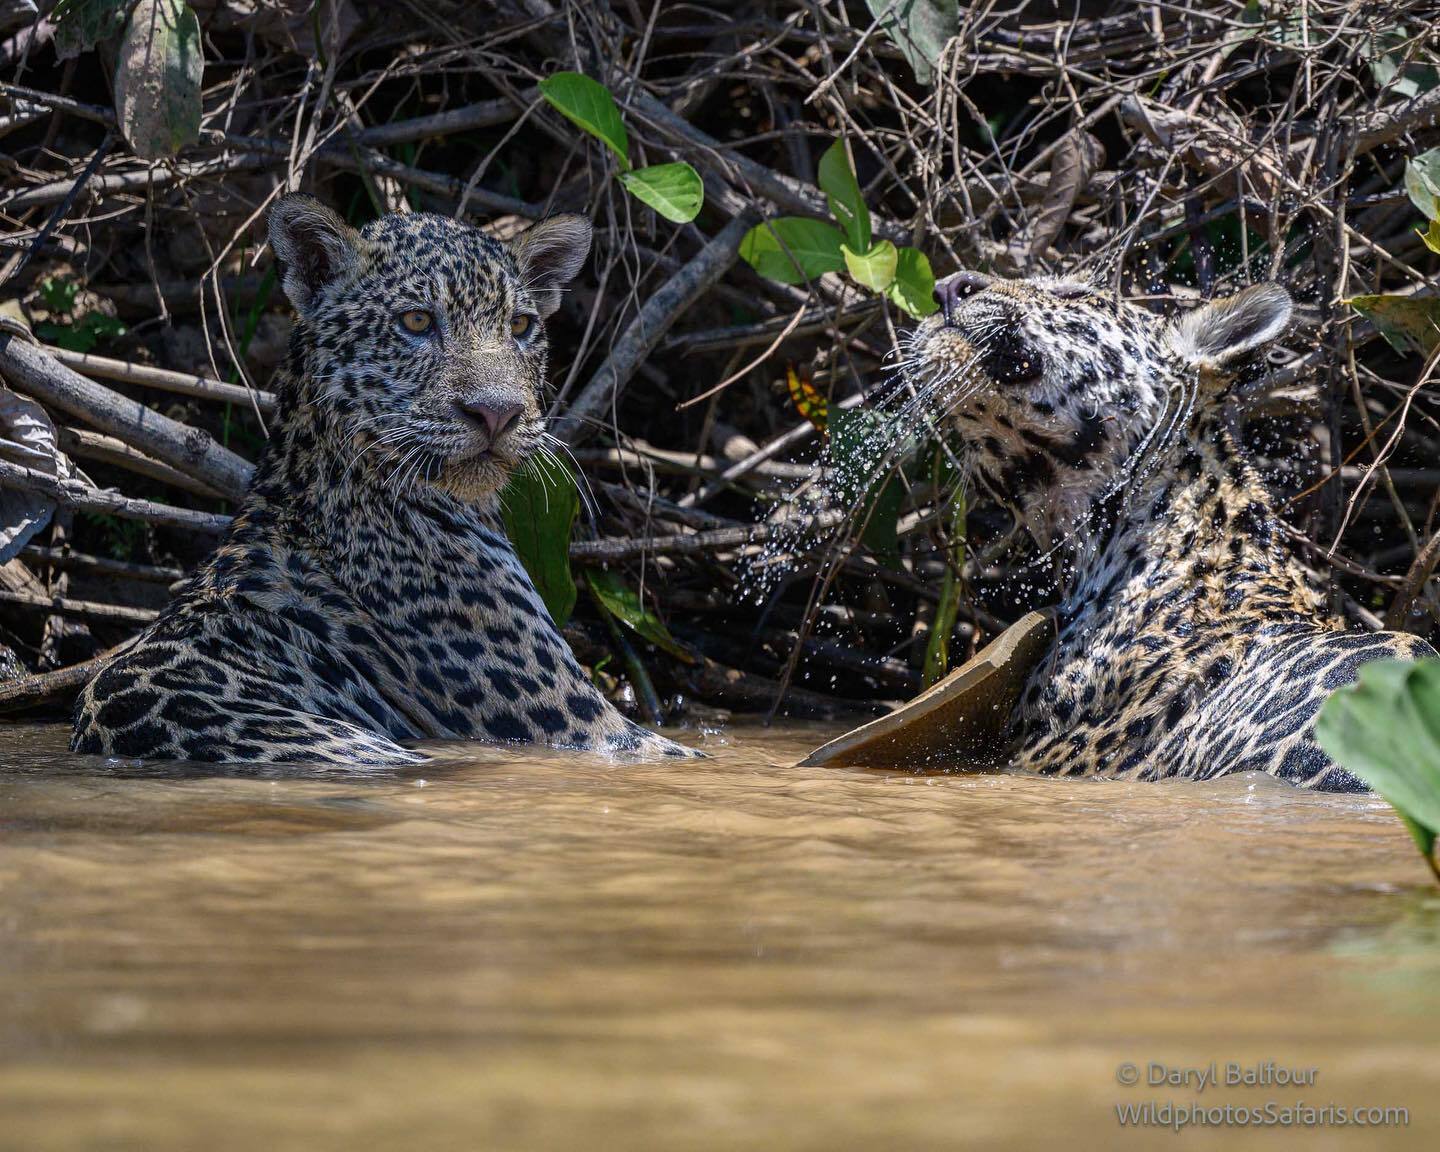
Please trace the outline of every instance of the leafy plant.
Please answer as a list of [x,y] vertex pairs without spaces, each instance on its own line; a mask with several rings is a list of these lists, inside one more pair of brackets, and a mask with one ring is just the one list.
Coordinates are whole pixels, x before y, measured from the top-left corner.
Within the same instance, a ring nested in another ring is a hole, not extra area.
[[[94,349],[97,343],[123,335],[128,330],[122,321],[99,312],[91,312],[77,319],[69,319],[65,322],[55,319],[37,324],[34,331],[41,339],[70,351],[86,353]],[[39,287],[42,301],[53,317],[72,318],[80,289],[80,283],[71,277],[51,277],[42,278]]]
[[78,281],[68,277],[56,277],[50,276],[42,279],[39,285],[42,299],[49,312],[67,315],[73,310],[80,286]]
[[1435,849],[1440,829],[1440,658],[1415,661],[1383,660],[1363,665],[1357,683],[1334,691],[1322,709],[1315,731],[1321,747],[1338,763],[1362,778],[1394,807],[1439,881]]
[[87,353],[93,350],[98,343],[124,335],[127,330],[126,324],[117,319],[97,312],[88,314],[71,324],[44,322],[36,325],[35,332],[41,339],[67,350],[79,353]]
[[1406,190],[1411,200],[1429,222],[1427,231],[1420,234],[1425,243],[1433,252],[1440,253],[1440,148],[1433,149],[1407,160],[1405,179]]
[[616,573],[607,569],[587,569],[586,580],[590,591],[608,613],[644,640],[686,663],[695,663],[695,656],[674,638],[659,617],[647,608],[638,593],[624,584]]
[[570,565],[569,547],[573,526],[579,510],[579,493],[574,478],[564,466],[537,456],[513,475],[501,494],[502,514],[508,534],[519,557],[557,626],[565,624],[572,612],[578,595]]
[[1440,339],[1440,298],[1396,295],[1361,295],[1347,299],[1346,303],[1373,323],[1378,331],[1392,347],[1403,354],[1414,352],[1426,356]]
[[800,284],[825,273],[845,271],[860,286],[886,296],[906,313],[918,319],[934,312],[937,306],[933,300],[934,278],[927,256],[913,247],[898,248],[889,240],[874,241],[870,216],[842,139],[837,139],[821,158],[817,177],[836,225],[806,217],[783,217],[758,224],[743,238],[739,253],[761,276],[788,284]]
[[857,509],[855,523],[861,527],[860,540],[880,561],[893,565],[899,561],[898,522],[905,489],[888,467],[889,461],[879,447],[892,438],[883,428],[884,418],[872,410],[856,408],[833,413],[828,424],[829,454],[837,463],[834,481],[836,499],[841,507]]
[[604,86],[590,77],[578,72],[558,72],[541,81],[539,88],[544,99],[570,121],[608,146],[620,163],[620,182],[632,195],[672,222],[685,223],[695,219],[703,205],[704,187],[701,178],[692,166],[684,161],[634,168],[628,157],[628,136],[620,111],[611,94]]
[[[958,615],[963,588],[959,576],[964,560],[967,505],[963,493],[957,493],[951,503],[948,528],[949,554],[925,650],[922,671],[922,684],[927,688],[938,682],[950,669],[950,643]],[[933,452],[932,481],[937,490],[942,490],[947,484],[952,468],[947,455],[937,447]]]
[[[1427,356],[1440,341],[1440,298],[1403,295],[1360,295],[1345,302],[1370,320],[1390,345],[1401,353],[1416,352]],[[1413,204],[1428,220],[1427,230],[1419,233],[1430,251],[1440,253],[1440,149],[1433,149],[1407,160],[1404,182],[1406,190]]]

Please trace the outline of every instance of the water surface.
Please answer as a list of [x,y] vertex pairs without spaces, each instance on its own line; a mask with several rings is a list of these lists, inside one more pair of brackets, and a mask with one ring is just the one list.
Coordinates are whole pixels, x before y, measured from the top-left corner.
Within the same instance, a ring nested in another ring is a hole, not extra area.
[[[734,729],[705,743],[712,761],[633,766],[545,754],[473,749],[401,775],[241,777],[111,766],[65,755],[63,729],[0,727],[0,1147],[7,1149],[508,1149],[1373,1148],[1435,1146],[1440,1121],[1440,900],[1400,824],[1375,797],[1314,796],[1257,778],[1162,785],[788,768],[835,729]],[[1114,1107],[1147,1101],[1246,1107],[1313,1105],[1408,1106],[1409,1127],[1122,1129]],[[1306,1088],[1128,1087],[1116,1081],[1120,1064],[1193,1068],[1264,1062],[1316,1073]]]

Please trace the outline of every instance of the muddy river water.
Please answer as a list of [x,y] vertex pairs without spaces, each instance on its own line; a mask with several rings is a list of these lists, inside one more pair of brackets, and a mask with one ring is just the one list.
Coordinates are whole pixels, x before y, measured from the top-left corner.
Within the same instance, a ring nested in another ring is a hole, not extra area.
[[1346,1148],[1435,1147],[1440,1135],[1440,897],[1398,821],[1376,797],[1310,796],[1262,778],[1156,785],[788,768],[835,729],[737,727],[702,740],[709,762],[632,766],[544,754],[472,749],[402,775],[256,778],[116,768],[67,756],[59,727],[0,727],[0,1147],[7,1149],[557,1149]]

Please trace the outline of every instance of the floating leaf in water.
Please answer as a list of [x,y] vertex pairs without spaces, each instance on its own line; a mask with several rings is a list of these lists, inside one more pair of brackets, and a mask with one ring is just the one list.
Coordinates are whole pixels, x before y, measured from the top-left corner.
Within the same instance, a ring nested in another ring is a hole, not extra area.
[[899,709],[843,735],[811,753],[800,766],[920,767],[926,765],[963,770],[997,768],[1006,762],[1011,743],[1005,727],[1031,673],[1055,638],[1054,620],[1049,615],[1031,611],[955,671]]
[[841,271],[846,265],[842,249],[844,235],[833,226],[822,221],[801,217],[783,217],[759,224],[750,230],[740,244],[739,255],[761,275],[785,284],[799,284],[825,273]]
[[513,475],[501,493],[502,513],[508,534],[522,563],[556,624],[562,626],[569,618],[578,596],[570,565],[569,549],[573,527],[579,508],[579,495],[574,478],[564,466],[537,456]]
[[847,271],[856,282],[874,291],[884,292],[892,285],[895,279],[898,260],[898,252],[894,244],[887,240],[881,240],[864,253],[857,253],[847,245],[841,246]]
[[704,186],[700,176],[692,166],[684,162],[675,162],[622,172],[619,178],[627,190],[666,219],[678,223],[688,223],[698,215],[704,200]]
[[1440,298],[1390,295],[1361,295],[1349,299],[1345,302],[1371,321],[1390,345],[1403,354],[1416,352],[1426,356],[1440,340]]
[[818,165],[818,179],[821,189],[825,192],[830,210],[845,231],[847,243],[854,250],[863,252],[870,249],[872,236],[870,216],[845,148],[844,139],[836,139],[823,155]]
[[610,92],[601,84],[590,77],[578,72],[556,72],[540,82],[539,87],[542,97],[563,115],[585,131],[607,144],[619,159],[623,169],[629,170],[628,136],[618,108]]
[[787,364],[786,371],[787,387],[793,403],[798,412],[818,430],[823,433],[827,432],[829,407],[827,399],[815,389],[808,375],[802,376],[798,374],[793,364]]
[[899,307],[912,317],[921,319],[939,310],[934,295],[935,278],[929,261],[924,253],[914,247],[904,247],[898,253],[894,281],[886,291],[886,295]]
[[589,569],[586,573],[586,580],[591,591],[609,613],[645,640],[686,663],[696,663],[696,657],[673,637],[662,621],[644,606],[638,593],[626,586],[616,573],[605,569]]
[[1323,749],[1336,762],[1362,778],[1394,807],[1439,879],[1434,852],[1440,829],[1440,658],[1416,661],[1382,660],[1363,665],[1357,683],[1337,690],[1326,702],[1317,721],[1316,736]]
[[54,41],[57,59],[68,60],[94,48],[97,43],[118,34],[124,25],[126,12],[131,0],[60,0],[51,13],[50,19],[55,28]]
[[867,5],[884,33],[896,44],[910,65],[918,82],[927,85],[934,81],[934,67],[947,41],[959,32],[959,0],[867,0]]
[[115,106],[121,129],[132,150],[142,158],[153,160],[171,156],[198,140],[201,114],[201,90],[204,63],[199,24],[194,11],[182,0],[140,0],[133,9],[120,46],[115,79]]

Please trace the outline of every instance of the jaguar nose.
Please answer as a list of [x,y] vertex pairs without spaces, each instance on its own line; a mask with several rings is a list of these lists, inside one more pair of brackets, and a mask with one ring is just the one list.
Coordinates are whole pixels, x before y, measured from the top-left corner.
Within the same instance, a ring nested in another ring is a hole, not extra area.
[[523,413],[522,406],[517,404],[497,404],[491,401],[475,400],[462,402],[458,406],[461,412],[470,420],[489,434],[489,444],[493,445],[518,423]]
[[935,299],[941,307],[946,325],[951,325],[953,314],[960,302],[981,291],[993,283],[994,278],[979,272],[969,271],[959,271],[936,283],[934,290]]

